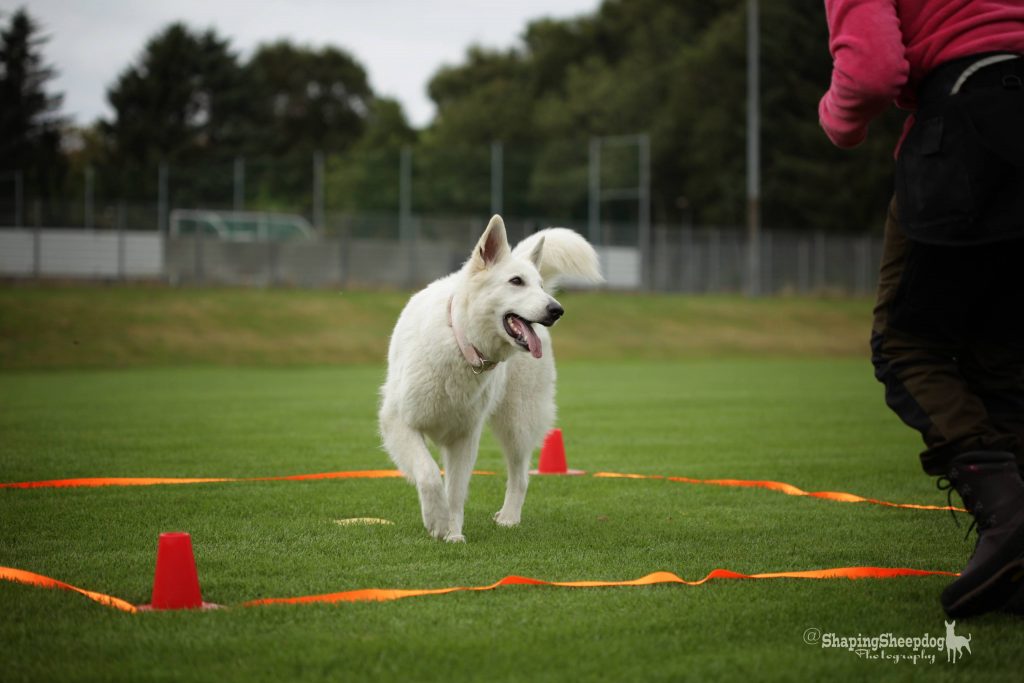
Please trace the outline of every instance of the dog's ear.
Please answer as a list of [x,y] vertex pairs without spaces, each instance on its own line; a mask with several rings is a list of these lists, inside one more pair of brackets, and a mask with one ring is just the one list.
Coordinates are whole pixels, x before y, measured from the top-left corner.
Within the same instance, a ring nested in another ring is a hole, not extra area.
[[529,259],[540,272],[541,266],[542,254],[545,241],[545,237],[541,237],[529,255]]
[[494,215],[477,244],[472,255],[471,260],[475,269],[482,270],[487,268],[500,261],[511,253],[503,220],[499,215]]

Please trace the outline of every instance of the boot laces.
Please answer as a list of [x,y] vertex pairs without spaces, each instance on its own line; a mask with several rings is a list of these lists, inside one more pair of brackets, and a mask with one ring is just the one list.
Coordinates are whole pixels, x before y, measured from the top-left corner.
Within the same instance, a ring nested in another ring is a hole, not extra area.
[[[956,490],[952,480],[945,476],[941,476],[936,480],[936,485],[939,490],[947,492],[947,507],[957,527],[961,527],[959,519],[953,509],[952,493]],[[977,527],[979,533],[985,529],[987,525],[983,524],[979,524],[977,516],[974,516],[974,512],[964,499],[964,503],[968,508],[972,515],[972,522],[968,527],[964,539],[965,541],[970,535]]]

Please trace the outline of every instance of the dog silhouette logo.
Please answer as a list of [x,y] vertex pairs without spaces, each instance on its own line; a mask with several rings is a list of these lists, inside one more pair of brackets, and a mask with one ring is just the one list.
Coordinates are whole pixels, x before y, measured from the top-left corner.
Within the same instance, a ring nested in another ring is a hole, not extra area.
[[963,656],[962,650],[965,648],[969,654],[973,654],[970,647],[971,635],[969,633],[966,637],[955,634],[954,629],[956,622],[944,622],[946,629],[945,646],[947,654],[947,662],[955,662]]

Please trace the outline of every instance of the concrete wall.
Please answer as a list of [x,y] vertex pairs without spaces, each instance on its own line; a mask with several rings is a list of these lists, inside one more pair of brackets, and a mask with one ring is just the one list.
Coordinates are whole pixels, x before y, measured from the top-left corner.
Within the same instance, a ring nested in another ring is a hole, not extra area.
[[[457,270],[469,254],[475,235],[459,224],[454,230],[429,232],[409,241],[363,237],[267,242],[225,242],[213,237],[189,236],[163,239],[155,232],[70,229],[0,229],[0,277],[36,277],[100,279],[164,279],[172,284],[200,284],[250,286],[338,287],[355,286],[412,288]],[[694,293],[736,292],[745,290],[748,257],[744,232],[734,229],[656,230],[653,235],[645,281],[642,252],[638,246],[607,246],[597,248],[608,287]],[[869,294],[874,287],[881,250],[881,237],[811,233],[765,232],[761,239],[760,291],[764,294],[835,291]]]
[[49,228],[40,230],[24,229],[0,229],[0,276],[105,279],[125,278],[142,279],[162,278],[163,272],[164,246],[159,234],[118,231]]

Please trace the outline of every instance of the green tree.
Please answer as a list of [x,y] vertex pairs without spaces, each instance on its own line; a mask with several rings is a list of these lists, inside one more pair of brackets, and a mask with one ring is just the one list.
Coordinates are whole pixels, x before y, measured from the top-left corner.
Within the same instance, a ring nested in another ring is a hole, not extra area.
[[[493,51],[474,46],[468,49],[465,64],[440,70],[430,81],[427,91],[437,106],[437,115],[432,126],[425,131],[416,152],[416,195],[414,200],[418,210],[483,214],[490,209],[491,144],[497,141],[503,142],[504,178],[509,199],[519,196],[528,179],[529,169],[519,151],[531,147],[535,139],[532,123],[533,94],[529,78],[530,73],[518,51]],[[506,202],[505,212],[509,214],[521,213],[524,207],[514,202]]]
[[899,137],[906,114],[893,108],[872,124],[869,139],[854,151],[835,148],[821,130],[817,116],[817,103],[829,85],[831,71],[827,27],[822,4],[799,10],[779,3],[762,3],[762,104],[764,115],[762,130],[763,173],[762,182],[762,219],[769,227],[854,231],[881,230],[885,208],[893,191],[893,150]]
[[[653,138],[654,195],[656,215],[663,218],[681,193],[677,186],[681,174],[679,125],[667,110],[684,46],[694,42],[728,3],[720,1],[691,6],[647,0],[606,1],[596,14],[564,21],[542,20],[527,26],[521,47],[501,54],[471,48],[465,64],[443,70],[432,80],[430,92],[438,106],[438,119],[424,137],[426,143],[456,140],[479,149],[490,139],[511,140],[514,148],[527,150],[531,159],[505,175],[513,196],[522,199],[517,208],[524,213],[542,214],[559,218],[584,218],[587,210],[587,149],[590,138],[649,131]],[[613,163],[613,155],[604,155],[603,184],[633,185],[638,181],[636,151],[621,153],[622,163]],[[525,189],[516,193],[514,183],[521,178]],[[618,207],[610,206],[604,212],[614,214]],[[635,205],[626,208],[635,218]]]
[[260,141],[250,140],[248,145],[255,151],[277,157],[298,154],[308,155],[315,151],[344,151],[358,140],[364,129],[373,97],[364,67],[347,52],[335,47],[326,47],[318,50],[281,41],[259,47],[245,67],[253,110],[253,123],[261,129]]
[[[429,91],[438,106],[438,117],[423,136],[424,152],[440,157],[442,151],[468,161],[476,175],[431,195],[465,210],[481,184],[481,155],[491,139],[512,140],[515,147],[529,150],[529,157],[506,184],[523,178],[528,189],[518,210],[527,214],[584,219],[587,212],[587,143],[592,137],[647,132],[651,136],[652,204],[654,221],[739,226],[745,222],[746,64],[746,0],[709,0],[700,3],[653,0],[605,0],[595,14],[567,20],[541,20],[527,26],[521,46],[502,53],[471,48],[464,63],[439,71]],[[894,111],[878,121],[865,148],[851,154],[834,149],[817,126],[817,102],[828,85],[830,70],[824,9],[820,4],[761,3],[762,216],[768,227],[839,230],[874,226],[891,188],[890,153],[903,118]],[[602,152],[602,185],[629,185],[637,182],[636,151],[608,149]],[[636,206],[628,201],[603,205],[601,215],[627,220],[635,219]],[[452,164],[439,162],[432,178],[440,178]],[[473,186],[475,192],[459,194],[460,189]]]
[[47,84],[56,74],[45,62],[41,50],[47,39],[40,34],[41,26],[21,8],[11,16],[9,24],[0,30],[0,134],[0,174],[6,178],[20,172],[25,193],[39,196],[41,205],[52,209],[54,204],[51,199],[58,194],[66,179],[66,166],[60,150],[61,131],[66,122],[59,112],[63,95],[47,93]]
[[[654,124],[664,108],[667,90],[672,85],[672,65],[680,45],[693,38],[695,21],[675,4],[638,0],[629,3],[605,2],[589,22],[573,21],[569,36],[550,30],[528,36],[528,45],[543,57],[556,52],[577,54],[575,59],[567,64],[559,87],[543,93],[536,120],[547,142],[545,155],[535,173],[533,186],[536,198],[545,203],[560,198],[565,205],[560,209],[582,218],[586,213],[588,188],[585,149],[590,138],[646,132],[652,135],[653,180],[658,184],[667,174],[662,158],[673,141],[658,137]],[[620,187],[635,186],[639,179],[636,147],[603,149],[601,185]],[[602,205],[603,216],[636,218],[635,202]],[[559,45],[545,45],[553,39],[576,47],[573,51]],[[656,210],[660,205],[660,195],[656,186],[653,197]],[[576,159],[574,166],[564,165]],[[550,190],[562,185],[555,193]]]
[[373,107],[373,95],[364,67],[346,51],[333,47],[314,49],[280,41],[259,47],[244,68],[249,102],[252,109],[245,149],[248,158],[255,160],[251,175],[259,201],[265,206],[308,206],[312,179],[312,160],[314,152],[329,154],[345,153],[359,140],[367,126],[367,119]]
[[376,98],[371,101],[362,135],[347,151],[328,156],[326,192],[328,207],[334,211],[354,211],[380,213],[393,217],[399,206],[399,161],[402,148],[413,145],[417,139],[416,131],[410,126],[399,103],[391,98]]
[[109,142],[108,176],[117,178],[117,186],[109,189],[124,196],[151,197],[156,194],[156,168],[161,161],[170,164],[177,205],[201,202],[207,196],[230,197],[228,163],[239,151],[246,128],[245,106],[246,94],[239,64],[227,41],[211,30],[198,33],[179,23],[174,23],[149,40],[137,62],[122,72],[106,94],[115,114],[113,120],[100,124]]

